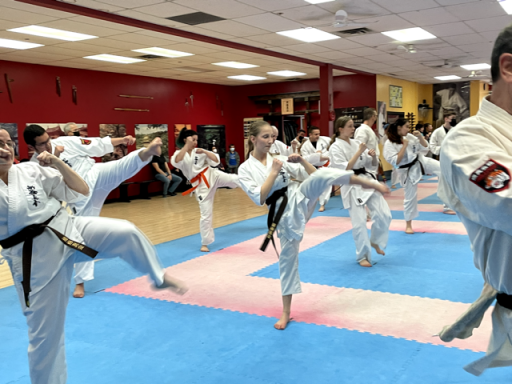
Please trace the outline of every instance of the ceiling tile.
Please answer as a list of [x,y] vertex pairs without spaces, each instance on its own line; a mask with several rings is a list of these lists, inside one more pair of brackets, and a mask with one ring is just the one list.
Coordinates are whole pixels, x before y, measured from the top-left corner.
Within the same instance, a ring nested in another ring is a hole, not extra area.
[[99,1],[99,2],[112,5],[123,8],[127,9],[150,5],[155,4],[162,2],[162,0],[103,0]]
[[116,14],[138,20],[144,21],[155,24],[160,25],[168,26],[172,26],[179,23],[171,20],[167,20],[167,19],[154,16],[132,10],[123,10],[121,11],[115,12]]
[[273,33],[269,33],[267,34],[254,36],[250,36],[246,38],[248,40],[266,44],[268,48],[269,47],[276,46],[286,47],[289,45],[293,45],[298,43],[300,41],[291,38]]
[[237,18],[260,14],[265,13],[260,9],[256,8],[249,5],[238,2],[235,0],[174,0],[174,3],[195,9],[198,11],[210,14],[227,19]]
[[36,5],[27,4],[16,1],[11,0],[7,1],[0,5],[3,9],[4,6],[8,8],[35,13],[52,17],[56,19],[61,18],[67,18],[75,16],[74,14],[66,12],[55,10],[49,8],[34,6]]
[[448,43],[456,46],[461,45],[475,43],[479,43],[487,41],[481,35],[474,33],[470,33],[472,34],[468,34],[453,36],[448,36],[441,38]]
[[468,34],[472,34],[476,32],[463,22],[457,22],[453,23],[442,24],[424,27],[424,29],[438,37],[452,36],[459,35]]
[[26,25],[42,23],[52,21],[57,19],[54,17],[36,13],[37,9],[35,6],[34,12],[28,12],[14,9],[10,8],[2,7],[0,14],[0,19],[9,21],[14,22],[21,22]]
[[442,7],[438,7],[429,9],[404,13],[400,13],[399,16],[408,21],[415,24],[420,27],[441,24],[456,22],[461,21],[456,16],[448,12]]
[[375,55],[376,51],[375,49],[368,47],[364,47],[362,48],[357,48],[349,50],[349,51],[351,55],[360,56],[368,56]]
[[79,5],[85,7],[94,9],[98,10],[102,10],[110,12],[114,12],[123,10],[125,8],[123,7],[115,6],[111,4],[107,4],[103,2],[92,0],[79,0]]
[[287,48],[296,51],[304,53],[310,53],[314,54],[316,53],[329,51],[329,48],[328,48],[314,44],[308,44],[306,43],[304,44],[288,45]]
[[405,1],[401,0],[373,0],[373,2],[382,7],[390,11],[395,13],[413,11],[425,9],[438,7],[438,4],[433,0],[409,0]]
[[75,16],[67,19],[78,24],[88,24],[121,31],[126,32],[133,32],[140,31],[140,29],[135,27],[128,26],[123,24],[115,23],[89,17],[83,16]]
[[485,41],[493,43],[491,44],[493,45],[496,39],[500,33],[502,31],[497,30],[495,31],[481,32],[480,34],[484,40]]
[[280,1],[272,0],[256,0],[258,1],[250,0],[238,0],[239,2],[250,5],[269,12],[304,6],[305,3],[304,0],[278,0]]
[[223,20],[225,21],[214,22],[201,25],[204,29],[228,34],[239,37],[245,37],[249,36],[267,34],[268,31],[258,28],[257,28],[231,20]]
[[372,34],[369,34],[360,36],[348,37],[347,38],[348,40],[371,47],[377,47],[382,44],[386,44],[390,43],[394,40],[393,39],[380,33],[376,33]]
[[352,58],[355,56],[342,51],[340,51],[331,50],[326,52],[317,53],[316,56],[329,59],[337,59]]
[[461,20],[471,20],[485,18],[502,16],[506,14],[502,7],[498,3],[497,1],[480,1],[478,2],[474,2],[467,4],[463,4],[452,6],[447,6],[445,9]]
[[161,2],[158,4],[154,4],[149,6],[141,7],[134,8],[133,10],[139,12],[162,18],[174,17],[186,14],[197,12],[197,10],[192,8],[187,7],[171,2]]
[[466,24],[476,31],[479,32],[496,31],[500,31],[512,23],[512,15],[508,15],[504,16],[474,20],[466,21]]
[[362,48],[365,46],[346,39],[342,38],[339,39],[334,40],[319,42],[315,43],[315,44],[328,48],[335,50],[340,50],[345,51],[349,53],[351,49]]
[[81,33],[88,34],[101,37],[104,36],[109,36],[121,34],[126,33],[119,30],[108,28],[106,28],[95,25],[81,23],[77,23],[70,19],[62,19],[49,22],[41,23],[39,25],[46,27]]
[[224,40],[229,40],[233,38],[235,36],[206,29],[199,26],[187,26],[179,29],[183,30],[210,37],[212,37]]
[[236,21],[255,27],[263,29],[274,32],[296,29],[303,27],[303,25],[294,21],[285,18],[271,13],[262,14],[245,17],[234,19]]
[[319,7],[315,5],[304,5],[304,6],[295,8],[287,9],[278,13],[283,17],[300,23],[309,26],[316,26],[328,24],[334,22],[334,14],[331,12]]
[[382,32],[399,29],[411,28],[417,26],[412,23],[396,15],[388,15],[384,16],[374,17],[364,19],[364,23],[370,23],[365,27],[372,31],[377,32]]

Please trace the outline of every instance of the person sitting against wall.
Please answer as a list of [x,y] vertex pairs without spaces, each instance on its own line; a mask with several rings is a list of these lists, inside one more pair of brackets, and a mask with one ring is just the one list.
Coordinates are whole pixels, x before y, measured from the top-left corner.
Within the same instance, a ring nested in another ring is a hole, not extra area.
[[171,172],[169,166],[163,153],[159,156],[153,156],[151,163],[156,179],[163,182],[163,198],[167,198],[168,193],[171,197],[176,195],[175,191],[182,182],[182,178],[172,173]]
[[229,150],[230,151],[226,153],[226,155],[225,159],[227,168],[227,173],[231,173],[236,174],[238,173],[238,168],[240,164],[240,158],[238,152],[235,151],[235,146],[231,143]]

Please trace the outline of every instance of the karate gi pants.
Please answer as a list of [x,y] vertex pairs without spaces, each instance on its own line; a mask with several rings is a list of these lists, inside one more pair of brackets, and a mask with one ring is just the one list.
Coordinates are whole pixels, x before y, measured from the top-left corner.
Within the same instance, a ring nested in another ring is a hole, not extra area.
[[[99,216],[105,201],[111,191],[118,187],[121,183],[137,174],[148,162],[143,162],[138,155],[142,149],[130,153],[126,156],[118,160],[105,163],[96,163],[87,174],[84,178],[92,191],[85,204],[76,215],[80,216]],[[94,262],[91,260],[76,263],[74,280],[77,285],[94,279]]]
[[228,174],[217,170],[213,170],[210,174],[215,176],[209,178],[213,180],[208,180],[210,187],[209,189],[202,180],[200,186],[195,190],[197,191],[200,210],[200,230],[202,245],[208,245],[214,242],[215,239],[213,227],[213,206],[216,189],[223,187],[235,188],[240,187],[238,175],[234,174]]
[[319,198],[319,202],[321,206],[325,206],[328,202],[330,199],[331,194],[332,190],[332,186],[328,186],[325,190],[320,196]]
[[366,202],[366,206],[368,207],[373,223],[371,227],[371,234],[369,238],[366,225],[367,223],[367,215],[365,205],[358,205],[353,193],[350,194],[350,204],[349,213],[353,227],[352,232],[356,247],[356,259],[358,263],[366,259],[371,263],[372,248],[370,244],[376,244],[382,249],[386,248],[389,236],[389,227],[392,219],[391,212],[387,203],[380,192],[375,191]]
[[[281,246],[281,252],[279,256],[279,263],[280,277],[282,296],[296,294],[302,292],[298,267],[298,261],[300,242],[301,240],[286,238],[282,232],[278,230],[278,236]],[[347,172],[333,168],[321,168],[315,172],[302,183],[299,188],[300,192],[309,200],[307,207],[307,212],[303,212],[306,222],[309,220],[315,209],[318,200],[321,194],[325,192],[326,188],[335,185],[339,185],[344,184],[340,181],[346,178]],[[301,205],[296,208],[300,209]]]
[[[74,261],[88,257],[75,251],[74,257],[70,257],[51,281],[42,289],[34,294],[30,294],[30,307],[25,306],[22,284],[16,281],[15,285],[28,326],[29,344],[28,355],[31,384],[66,384],[67,374],[64,340],[64,327]],[[74,224],[86,244],[99,252],[97,257],[106,258],[120,257],[141,273],[148,273],[158,287],[163,284],[164,271],[155,249],[145,235],[134,225],[128,221],[113,219],[93,217],[72,217]]]

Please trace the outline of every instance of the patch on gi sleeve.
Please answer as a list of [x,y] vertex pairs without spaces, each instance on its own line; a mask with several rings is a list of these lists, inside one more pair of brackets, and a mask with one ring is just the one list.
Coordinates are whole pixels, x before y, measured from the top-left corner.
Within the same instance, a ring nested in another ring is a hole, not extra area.
[[87,139],[80,139],[82,145],[89,145],[93,142],[91,140]]
[[480,167],[470,175],[470,181],[477,185],[481,188],[490,193],[495,193],[503,190],[508,189],[510,180],[510,173],[508,169],[502,165],[491,159],[489,159],[485,164]]

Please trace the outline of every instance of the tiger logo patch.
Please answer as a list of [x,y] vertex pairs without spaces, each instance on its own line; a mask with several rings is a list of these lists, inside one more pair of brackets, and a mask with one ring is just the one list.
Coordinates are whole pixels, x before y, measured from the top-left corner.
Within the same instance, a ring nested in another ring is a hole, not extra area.
[[490,193],[495,193],[503,190],[508,189],[510,181],[510,173],[508,169],[502,165],[491,159],[483,165],[473,172],[470,177],[470,181],[477,185],[481,188]]

